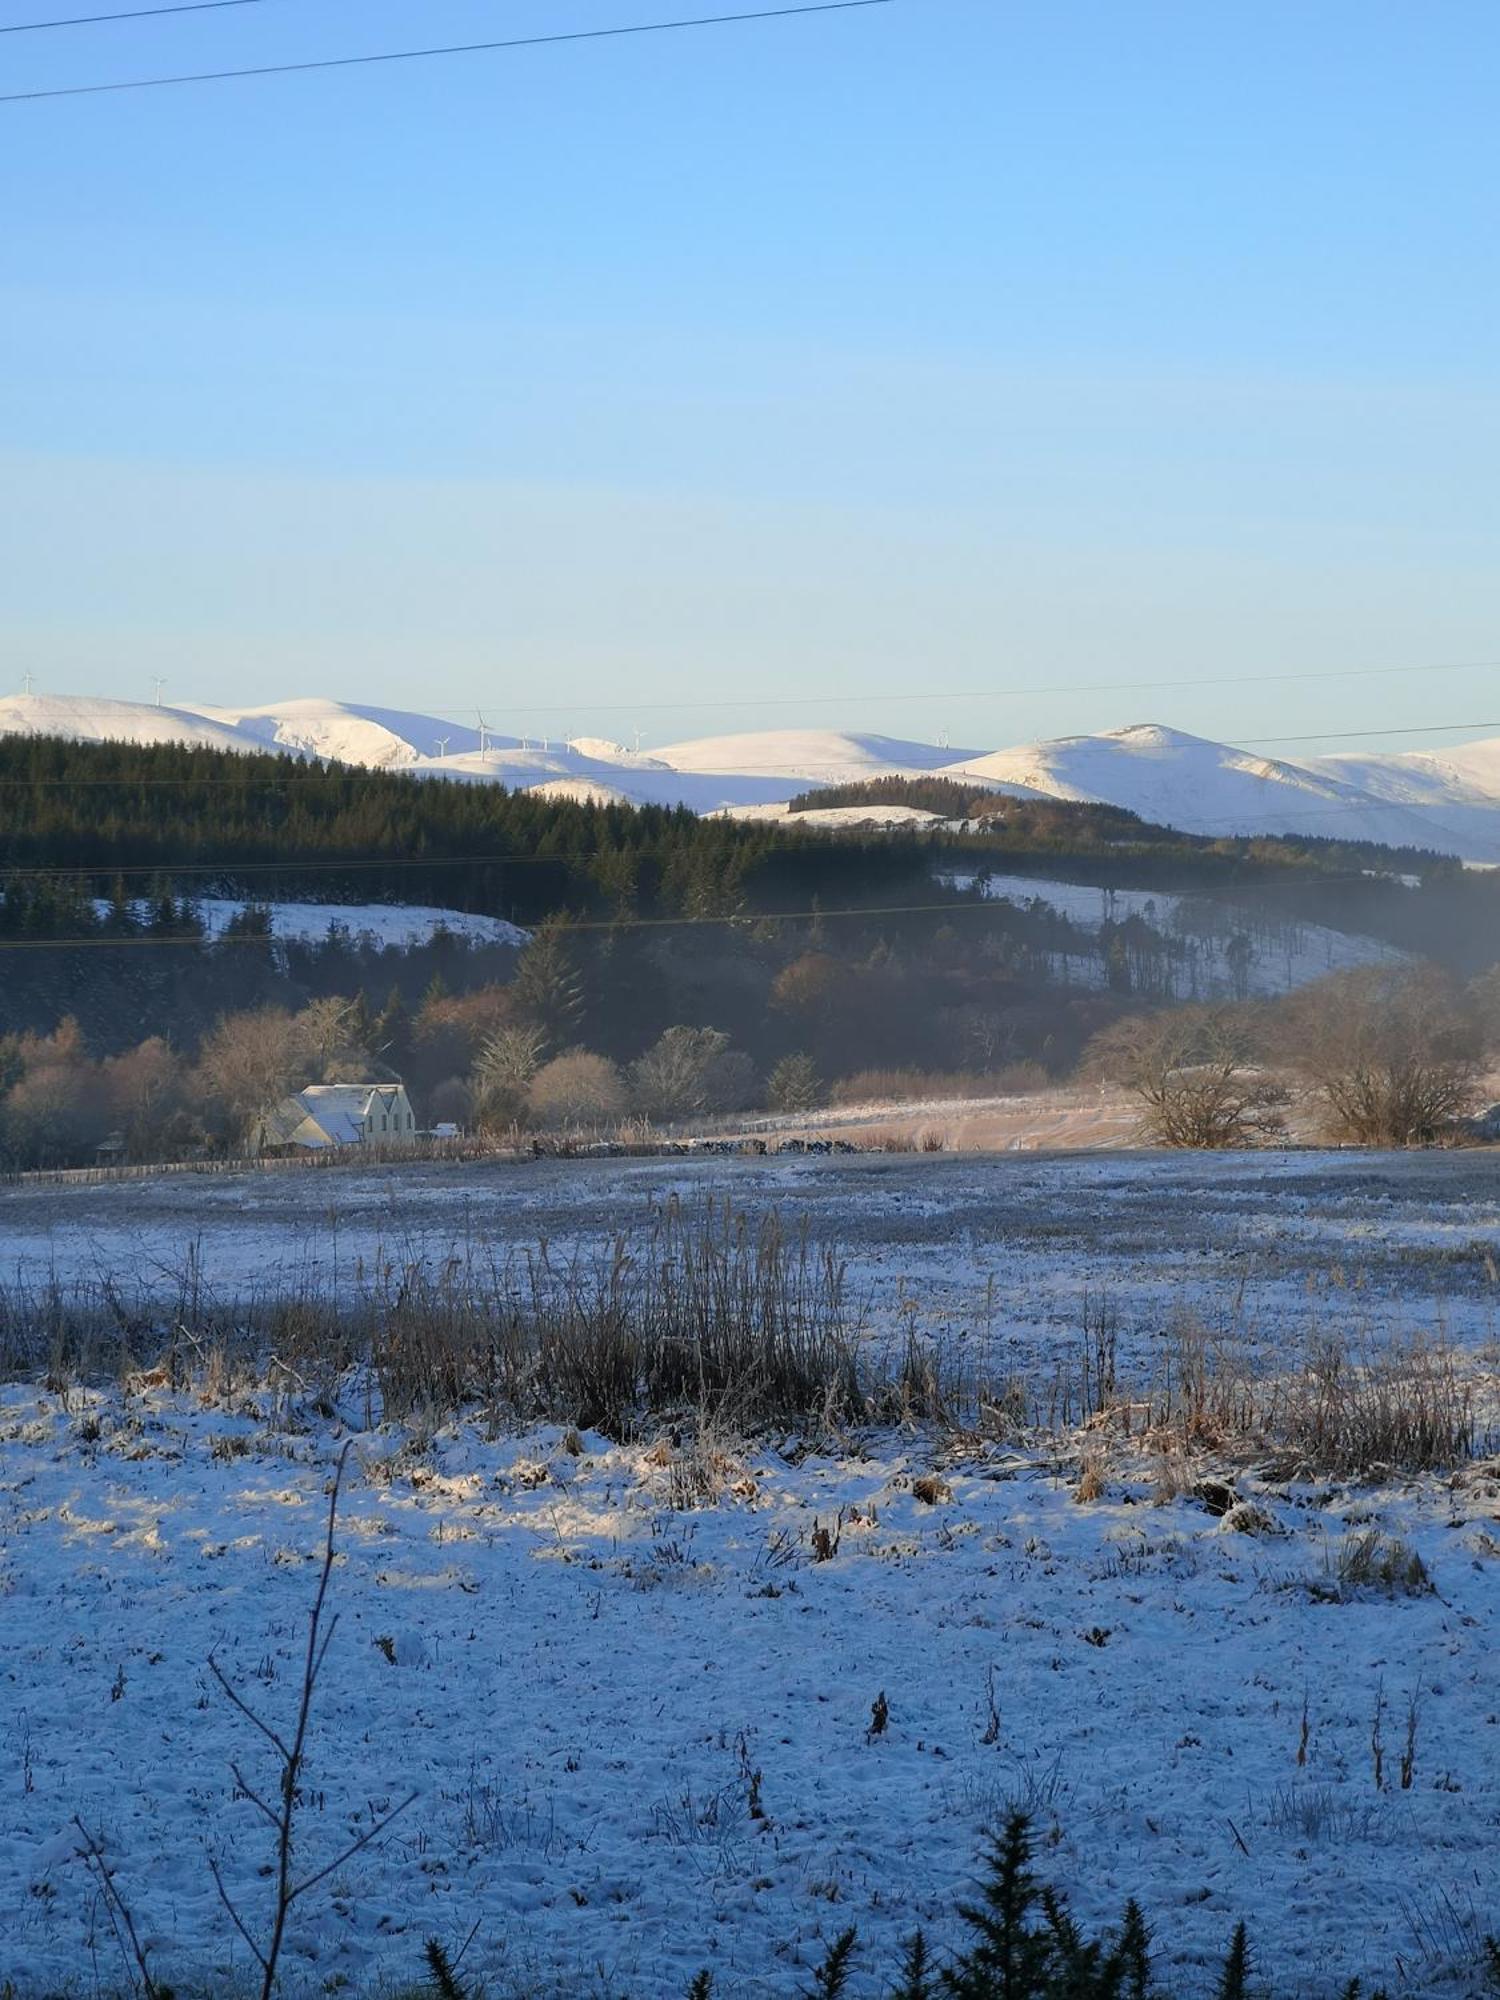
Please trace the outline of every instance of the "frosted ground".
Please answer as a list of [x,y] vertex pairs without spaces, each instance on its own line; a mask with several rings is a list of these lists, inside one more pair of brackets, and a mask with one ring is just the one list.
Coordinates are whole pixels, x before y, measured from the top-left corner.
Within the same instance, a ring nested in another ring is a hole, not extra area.
[[1080,1343],[1085,1307],[1109,1310],[1123,1367],[1148,1371],[1176,1312],[1189,1308],[1273,1353],[1315,1330],[1332,1302],[1345,1326],[1373,1336],[1443,1330],[1472,1347],[1490,1342],[1500,1326],[1500,1173],[1493,1151],[1392,1155],[1285,1150],[1212,1157],[1146,1154],[723,1159],[455,1164],[193,1175],[68,1185],[34,1182],[0,1187],[0,1286],[87,1292],[107,1283],[125,1306],[176,1299],[186,1279],[216,1305],[314,1292],[351,1298],[380,1273],[522,1257],[545,1237],[554,1256],[604,1251],[616,1233],[640,1237],[665,1202],[693,1209],[726,1197],[753,1222],[773,1209],[843,1255],[850,1298],[877,1340],[914,1330],[999,1374],[1011,1368],[1033,1377],[1065,1365]]
[[[306,1840],[313,1861],[410,1791],[417,1797],[393,1829],[301,1907],[290,1970],[309,1994],[416,1975],[424,1937],[439,1935],[499,1992],[673,1996],[706,1964],[723,1995],[792,1996],[833,1935],[854,1922],[866,1944],[854,1991],[880,1993],[876,1951],[921,1923],[943,1942],[985,1826],[1013,1799],[1035,1811],[1044,1869],[1094,1922],[1137,1894],[1158,1928],[1164,1974],[1187,1996],[1207,1992],[1234,1918],[1248,1918],[1280,1999],[1329,1997],[1362,1970],[1416,1996],[1472,1993],[1477,1939],[1500,1924],[1500,1701],[1495,1690],[1500,1464],[1480,1459],[1456,1477],[1299,1480],[1255,1462],[1222,1465],[1261,1517],[1237,1532],[1146,1457],[1106,1439],[940,1438],[919,1432],[723,1444],[713,1503],[683,1507],[681,1450],[546,1429],[519,1438],[454,1424],[417,1437],[369,1422],[353,1382],[332,1411],[176,1395],[149,1378],[48,1390],[25,1380],[0,1391],[0,1663],[8,1728],[0,1742],[0,1970],[24,1992],[107,1988],[119,1964],[69,1827],[75,1812],[104,1837],[162,1975],[194,1973],[224,1993],[247,1964],[215,1902],[205,1851],[253,1905],[263,1849],[228,1767],[257,1744],[207,1676],[210,1651],[256,1704],[286,1714],[333,1455],[355,1437],[334,1590],[341,1617],[314,1744]],[[647,1226],[654,1203],[730,1197],[753,1217],[773,1206],[844,1248],[872,1342],[916,1334],[1044,1397],[1075,1376],[1086,1325],[1113,1327],[1122,1373],[1150,1378],[1186,1311],[1268,1368],[1334,1329],[1359,1342],[1439,1332],[1461,1347],[1480,1389],[1493,1379],[1500,1211],[1495,1155],[1477,1154],[708,1161],[321,1171],[0,1190],[6,1283],[170,1293],[187,1262],[222,1304],[293,1285],[356,1290],[383,1261],[518,1254],[539,1236],[580,1253]],[[1405,1537],[1435,1586],[1412,1595],[1339,1584],[1347,1538],[1373,1529]],[[1093,1457],[1097,1497],[1079,1502],[1080,1451]],[[1409,1712],[1417,1724],[1410,1786],[1399,1780]],[[837,1538],[831,1559],[815,1560],[815,1526]]]

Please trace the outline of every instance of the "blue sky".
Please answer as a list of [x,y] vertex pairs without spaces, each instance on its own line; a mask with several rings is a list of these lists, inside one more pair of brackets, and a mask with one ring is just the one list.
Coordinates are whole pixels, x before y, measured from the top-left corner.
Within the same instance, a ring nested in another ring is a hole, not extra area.
[[[521,716],[533,727],[642,726],[646,741],[795,719],[978,746],[1152,718],[1236,740],[1344,730],[1500,722],[1500,135],[1491,106],[1500,24],[1493,0],[1419,9],[1386,0],[1010,7],[995,0],[901,0],[843,15],[171,91],[0,106],[0,570],[7,654],[0,681],[146,697],[158,671],[179,698],[231,704],[300,693]],[[700,11],[659,0],[266,0],[216,13],[0,39],[3,90],[549,31]],[[1269,676],[1458,663],[1463,670],[1289,683]],[[73,10],[41,0],[2,0],[0,25]]]

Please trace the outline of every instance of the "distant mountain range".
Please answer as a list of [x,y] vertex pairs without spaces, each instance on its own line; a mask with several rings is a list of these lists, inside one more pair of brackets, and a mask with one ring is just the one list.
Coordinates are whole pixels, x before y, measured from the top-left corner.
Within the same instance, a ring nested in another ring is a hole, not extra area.
[[0,698],[0,731],[134,742],[185,742],[244,752],[271,750],[585,800],[685,806],[697,812],[774,809],[808,788],[892,775],[937,774],[1011,795],[1115,804],[1156,822],[1197,834],[1311,834],[1430,849],[1479,862],[1500,863],[1500,737],[1437,751],[1278,760],[1153,724],[1026,744],[985,753],[836,730],[772,730],[700,738],[638,753],[602,738],[540,739],[479,729],[416,713],[308,697],[249,709],[163,706],[79,696],[33,694]]

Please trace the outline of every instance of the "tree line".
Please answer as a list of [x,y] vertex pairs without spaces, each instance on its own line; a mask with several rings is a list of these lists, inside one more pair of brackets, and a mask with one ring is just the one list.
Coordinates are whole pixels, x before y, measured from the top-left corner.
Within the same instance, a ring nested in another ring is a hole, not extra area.
[[[0,737],[0,931],[89,928],[85,903],[220,894],[351,902],[421,902],[533,924],[561,910],[592,918],[686,916],[804,907],[816,897],[839,902],[885,899],[929,873],[921,848],[898,849],[883,841],[828,842],[761,824],[698,817],[684,809],[574,803],[492,785],[186,746],[77,743],[55,737]],[[34,870],[64,871],[72,880],[37,883]]]

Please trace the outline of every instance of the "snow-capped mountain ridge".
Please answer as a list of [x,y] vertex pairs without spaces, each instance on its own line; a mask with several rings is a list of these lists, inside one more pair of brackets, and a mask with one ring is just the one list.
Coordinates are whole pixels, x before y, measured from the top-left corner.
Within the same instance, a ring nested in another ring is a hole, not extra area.
[[[1295,761],[1268,757],[1155,724],[1143,724],[1101,733],[1020,745],[950,769],[949,775],[993,779],[1066,800],[1116,804],[1154,822],[1201,834],[1325,834],[1416,847],[1448,846],[1398,788],[1386,797],[1343,776],[1335,759]],[[1481,845],[1500,843],[1500,790],[1488,808],[1496,820],[1487,833],[1473,829]]]
[[811,787],[859,782],[883,776],[946,776],[1005,795],[1115,804],[1154,822],[1196,833],[1327,836],[1436,850],[1478,862],[1500,863],[1500,737],[1434,750],[1285,759],[1206,739],[1154,723],[1019,744],[985,753],[832,728],[771,729],[689,739],[638,751],[589,733],[556,740],[472,726],[411,711],[308,697],[254,707],[164,706],[82,696],[28,694],[0,698],[0,731],[139,743],[178,742],[245,753],[272,750],[466,783],[491,783],[594,802],[683,806],[700,813],[774,807]]

